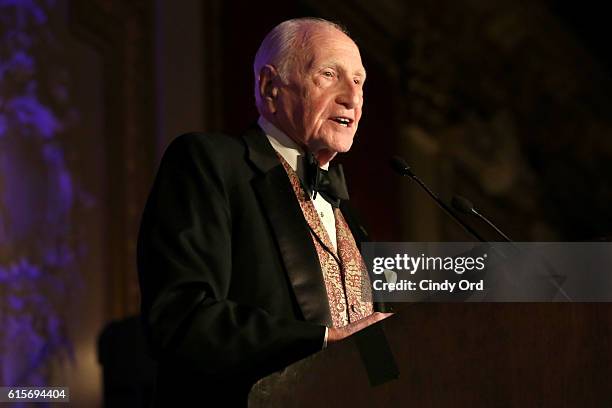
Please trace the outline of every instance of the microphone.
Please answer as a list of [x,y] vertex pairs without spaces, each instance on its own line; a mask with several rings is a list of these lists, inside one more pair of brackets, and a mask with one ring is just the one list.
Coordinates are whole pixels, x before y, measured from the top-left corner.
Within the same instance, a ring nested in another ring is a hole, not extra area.
[[[455,195],[452,199],[451,204],[457,210],[468,215],[474,215],[483,221],[496,231],[505,241],[512,244],[512,248],[519,253],[522,252],[505,233],[504,233],[494,224],[477,210],[471,201],[459,195]],[[539,260],[549,274],[549,280],[552,284],[567,301],[574,302],[560,285],[561,282],[565,277],[556,274],[554,268],[544,259]],[[558,283],[556,279],[561,280]]]
[[472,202],[464,197],[456,195],[452,199],[451,204],[453,208],[465,214],[470,215],[474,215],[487,224],[493,229],[507,242],[512,242],[512,240],[504,233],[493,223],[476,209]]
[[[403,176],[408,176],[418,183],[418,185],[427,192],[430,197],[456,222],[466,231],[481,242],[489,243],[467,224],[462,221],[438,196],[425,185],[411,169],[404,159],[398,156],[393,156],[390,161],[390,165],[394,171]],[[513,241],[491,222],[477,211],[472,203],[464,197],[458,196],[454,196],[452,200],[452,204],[455,209],[463,213],[470,215],[474,215],[486,222],[490,226],[508,242],[511,243],[515,250],[520,252],[519,248],[514,245]],[[542,261],[549,274],[549,280],[552,284],[570,303],[572,300],[555,279],[554,270],[544,259]],[[503,259],[508,258],[494,246],[491,248]]]
[[481,242],[486,242],[476,231],[463,221],[452,211],[450,207],[446,204],[423,182],[419,178],[411,169],[404,159],[398,156],[393,156],[390,161],[390,165],[393,170],[402,176],[408,176],[412,179],[436,202],[439,207],[457,223],[468,233]]
[[411,177],[416,177],[416,176],[412,171],[409,165],[407,164],[405,160],[398,156],[393,156],[390,160],[390,164],[393,170],[400,174],[400,175],[405,176],[407,175]]

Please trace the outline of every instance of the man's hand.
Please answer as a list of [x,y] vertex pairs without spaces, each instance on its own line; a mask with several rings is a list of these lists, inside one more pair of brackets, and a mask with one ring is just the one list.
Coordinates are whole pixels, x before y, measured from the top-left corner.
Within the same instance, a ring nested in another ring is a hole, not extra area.
[[392,313],[388,313],[376,312],[371,315],[365,318],[340,328],[328,328],[328,338],[327,340],[328,344],[331,344],[341,340],[365,328],[394,314]]

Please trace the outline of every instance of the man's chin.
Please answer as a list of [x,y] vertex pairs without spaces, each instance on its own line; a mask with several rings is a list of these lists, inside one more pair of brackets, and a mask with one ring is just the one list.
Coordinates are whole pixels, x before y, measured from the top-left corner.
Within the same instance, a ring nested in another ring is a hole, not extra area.
[[353,138],[351,137],[350,139],[346,138],[344,138],[335,143],[334,144],[331,148],[331,149],[337,153],[344,153],[349,151],[352,146],[353,142]]
[[328,163],[336,156],[338,152],[332,150],[326,149],[319,149],[321,150],[317,150],[314,154],[317,159],[317,160],[321,166],[323,166]]
[[318,149],[315,154],[320,164],[323,165],[327,163],[333,159],[338,153],[344,153],[349,151],[352,145],[352,141],[349,143],[335,144],[331,146],[323,148]]
[[320,162],[322,157],[328,157],[327,162],[335,157],[337,153],[344,153],[349,151],[353,143],[353,135],[348,135],[345,134],[341,135],[334,135],[334,137],[327,137],[319,139],[318,143],[312,145],[311,150],[316,155]]

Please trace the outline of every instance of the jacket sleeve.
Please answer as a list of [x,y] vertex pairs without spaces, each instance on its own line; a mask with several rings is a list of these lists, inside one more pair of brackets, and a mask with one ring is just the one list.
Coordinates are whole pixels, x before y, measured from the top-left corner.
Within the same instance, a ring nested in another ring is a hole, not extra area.
[[205,136],[192,134],[179,137],[168,148],[163,158],[143,215],[138,242],[138,267],[142,298],[142,317],[152,353],[159,360],[168,360],[207,375],[226,376],[251,373],[256,376],[264,376],[321,349],[326,327],[306,322],[277,317],[258,307],[234,302],[226,298],[232,275],[232,219],[227,190],[223,180],[221,159],[212,154],[212,142]]

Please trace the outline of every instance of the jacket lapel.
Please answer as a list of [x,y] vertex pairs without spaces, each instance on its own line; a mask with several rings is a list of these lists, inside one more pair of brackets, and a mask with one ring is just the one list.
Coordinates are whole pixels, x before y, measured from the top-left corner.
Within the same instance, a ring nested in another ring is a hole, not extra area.
[[243,137],[248,153],[248,159],[261,172],[252,182],[253,187],[260,201],[264,213],[269,221],[278,244],[282,259],[284,264],[298,304],[305,319],[310,322],[326,325],[331,325],[331,316],[327,300],[327,294],[317,254],[311,239],[308,225],[305,220],[286,173],[265,135],[259,127],[252,127]]
[[304,188],[297,174],[281,156],[280,160],[288,176],[295,195],[298,199],[299,204],[307,223],[315,237],[325,250],[340,264],[340,261],[329,236],[318,215],[313,202],[309,197]]

